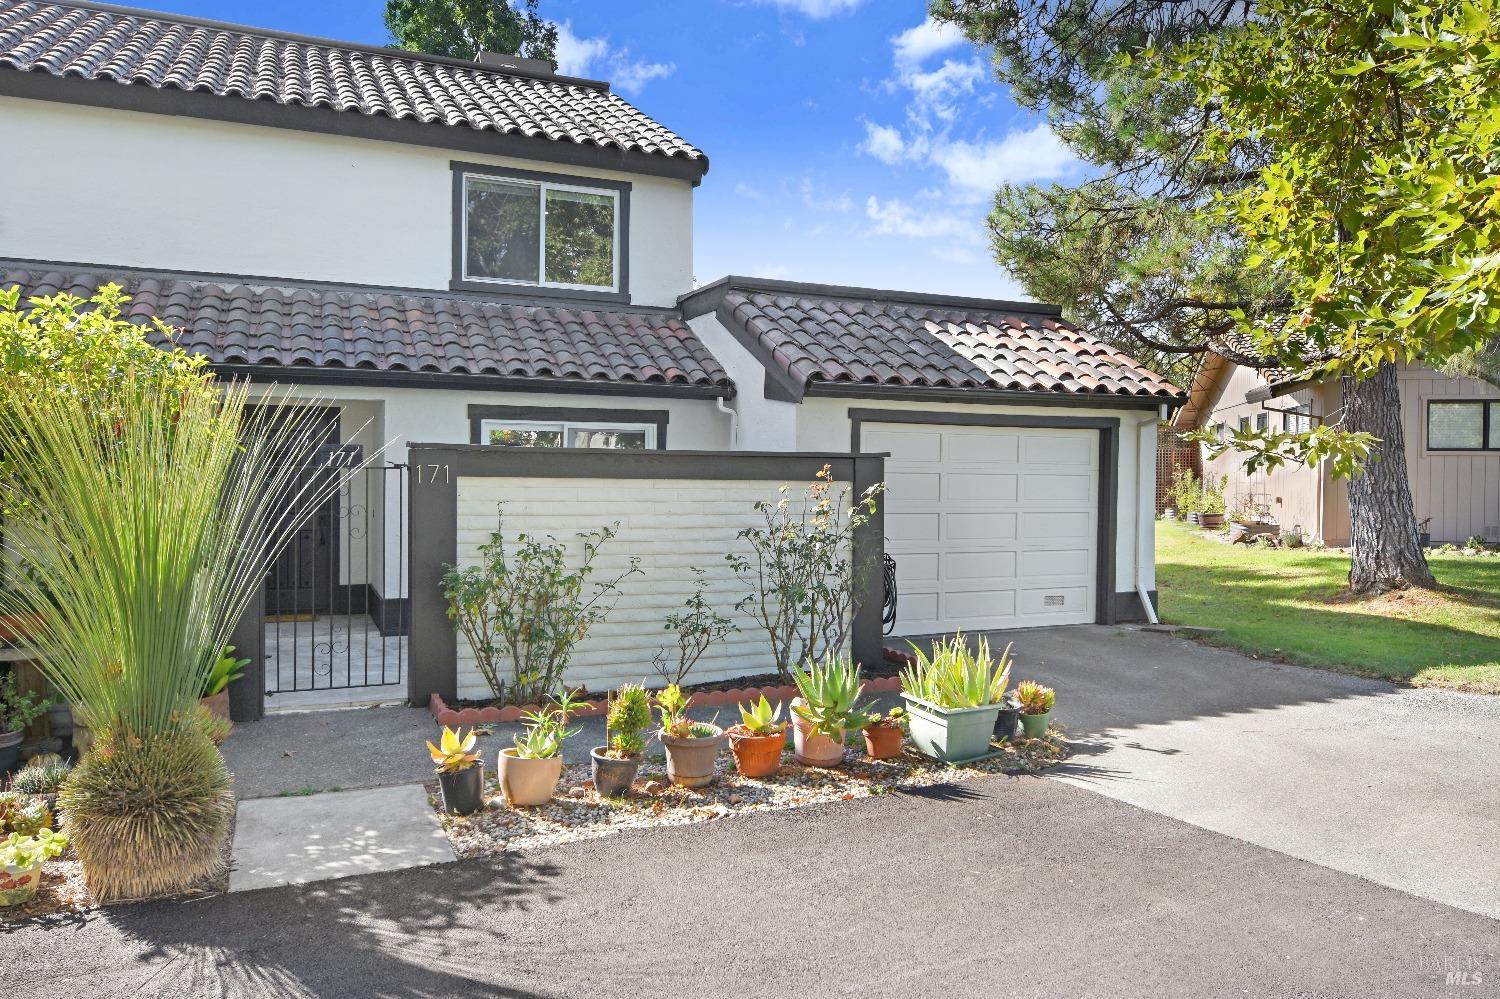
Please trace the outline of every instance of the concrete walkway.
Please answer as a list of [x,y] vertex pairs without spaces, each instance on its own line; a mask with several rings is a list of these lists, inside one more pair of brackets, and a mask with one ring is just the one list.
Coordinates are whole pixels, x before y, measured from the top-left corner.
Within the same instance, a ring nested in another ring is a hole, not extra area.
[[1318,670],[1262,662],[1183,638],[1127,628],[1075,627],[995,634],[991,641],[1014,641],[1015,679],[1035,677],[1058,688],[1057,719],[1066,726],[1079,754],[1061,778],[1108,796],[1282,853],[1477,913],[1500,918],[1500,914],[1500,697],[1399,687]]

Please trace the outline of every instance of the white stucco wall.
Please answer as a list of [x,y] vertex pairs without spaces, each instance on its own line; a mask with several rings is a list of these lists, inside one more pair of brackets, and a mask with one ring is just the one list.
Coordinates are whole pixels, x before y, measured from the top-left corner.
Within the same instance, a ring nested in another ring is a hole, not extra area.
[[[1154,538],[1155,438],[1155,413],[1138,409],[1123,410],[1100,407],[1037,407],[837,399],[809,397],[799,406],[795,449],[805,451],[849,451],[852,441],[848,412],[851,408],[976,414],[1032,415],[1047,418],[1065,416],[1118,418],[1121,422],[1119,449],[1119,474],[1116,490],[1115,592],[1122,593],[1134,591],[1138,564],[1146,590],[1155,588]],[[1144,421],[1150,430],[1142,434],[1139,429]],[[1101,600],[1109,599],[1111,594],[1099,594]]]
[[439,290],[447,290],[452,274],[452,160],[631,182],[629,284],[633,304],[669,305],[692,287],[692,196],[690,182],[393,143],[238,124],[0,97],[0,128],[9,138],[0,157],[0,190],[27,194],[0,202],[0,256],[32,259]]
[[722,324],[716,316],[711,313],[688,320],[688,325],[719,361],[738,388],[737,396],[730,404],[738,415],[738,433],[737,450],[783,452],[797,448],[796,433],[798,414],[796,404],[771,400],[764,398],[765,369]]
[[[642,572],[622,581],[620,598],[605,622],[596,626],[575,652],[564,680],[598,690],[637,680],[660,687],[651,658],[664,646],[675,662],[675,633],[663,629],[666,616],[680,611],[697,584],[693,568],[705,569],[706,600],[714,610],[735,622],[739,629],[711,647],[687,678],[692,683],[763,673],[775,669],[769,641],[748,614],[734,605],[749,592],[724,560],[727,552],[749,552],[748,543],[734,537],[741,528],[763,522],[753,506],[757,500],[777,498],[782,482],[766,480],[515,478],[461,477],[458,482],[458,564],[476,564],[479,549],[496,529],[498,502],[504,501],[506,538],[520,532],[551,536],[570,545],[570,564],[576,564],[579,546],[575,534],[618,522],[618,534],[599,553],[594,580],[612,579],[627,569],[631,556],[639,556]],[[471,648],[460,636],[458,652],[458,696],[486,700],[492,693],[475,667]]]

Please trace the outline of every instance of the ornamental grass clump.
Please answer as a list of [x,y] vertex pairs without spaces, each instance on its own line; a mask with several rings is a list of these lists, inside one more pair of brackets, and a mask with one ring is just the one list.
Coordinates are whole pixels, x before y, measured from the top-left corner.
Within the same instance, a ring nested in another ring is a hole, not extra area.
[[170,347],[171,329],[156,324],[167,350],[148,340],[146,330],[118,317],[126,297],[111,285],[87,302],[69,295],[33,299],[23,308],[14,289],[0,293],[0,448],[0,500],[6,520],[5,555],[28,567],[0,592],[0,613],[34,620],[25,638],[43,671],[97,738],[59,793],[65,831],[80,856],[89,888],[100,902],[179,891],[218,871],[233,806],[228,770],[198,722],[197,702],[239,618],[293,532],[340,487],[339,476],[301,477],[298,456],[314,453],[313,408],[281,398],[256,398],[256,419],[247,418],[248,384],[216,382],[201,360]]

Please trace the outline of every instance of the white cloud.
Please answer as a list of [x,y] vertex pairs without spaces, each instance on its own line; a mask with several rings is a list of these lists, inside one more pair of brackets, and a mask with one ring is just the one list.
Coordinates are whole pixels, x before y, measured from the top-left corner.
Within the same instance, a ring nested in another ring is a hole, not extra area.
[[940,23],[929,17],[926,21],[891,38],[894,60],[897,67],[917,67],[932,55],[965,43],[966,39],[959,28],[949,23]]
[[824,19],[835,15],[849,13],[856,9],[862,4],[864,0],[758,0],[761,4],[772,6],[780,10],[795,12],[814,19]]
[[1010,132],[997,141],[942,140],[933,142],[927,161],[945,171],[953,195],[960,199],[979,200],[987,197],[1003,184],[1056,178],[1069,168],[1076,159],[1046,123],[1040,123],[1030,129]]
[[605,37],[580,37],[574,32],[570,20],[559,25],[556,53],[559,73],[575,76],[600,76],[609,80],[615,89],[630,94],[639,93],[649,81],[668,76],[675,71],[675,63],[650,62],[630,59],[629,48],[614,48]]
[[815,211],[825,212],[846,213],[852,210],[854,206],[853,200],[847,192],[832,194],[819,191],[810,177],[803,177],[800,184],[801,199],[805,207]]
[[893,165],[912,158],[912,152],[900,130],[891,126],[882,125],[866,120],[864,123],[866,131],[866,139],[859,147],[861,151],[887,164]]
[[975,245],[980,239],[975,223],[972,219],[944,213],[915,210],[899,199],[890,199],[884,202],[872,195],[866,201],[866,217],[872,222],[871,233],[877,235],[887,235],[923,239],[945,239]]
[[959,60],[945,59],[938,68],[928,71],[913,68],[901,73],[899,81],[912,92],[917,106],[914,110],[919,116],[929,113],[945,120],[952,120],[958,109],[954,103],[956,98],[974,93],[977,86],[985,78],[984,69],[978,59]]

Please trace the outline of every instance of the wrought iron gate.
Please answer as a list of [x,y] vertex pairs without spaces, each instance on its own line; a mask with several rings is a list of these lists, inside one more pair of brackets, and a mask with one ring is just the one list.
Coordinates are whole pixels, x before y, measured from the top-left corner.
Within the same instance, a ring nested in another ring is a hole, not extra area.
[[[406,677],[410,604],[407,595],[405,518],[407,466],[395,464],[358,467],[358,448],[346,447],[333,450],[322,462],[297,470],[303,482],[326,476],[339,476],[338,494],[315,512],[295,534],[268,574],[265,593],[265,665],[266,695],[291,705],[374,696],[398,696]],[[310,692],[356,690],[364,690],[325,697]],[[271,699],[269,707],[283,706]]]

